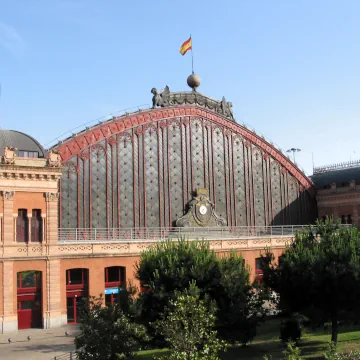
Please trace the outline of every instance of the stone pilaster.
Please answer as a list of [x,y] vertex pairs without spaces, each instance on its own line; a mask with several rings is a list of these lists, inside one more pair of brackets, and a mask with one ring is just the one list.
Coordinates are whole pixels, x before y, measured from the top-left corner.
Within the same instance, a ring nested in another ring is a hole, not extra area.
[[360,222],[358,210],[358,205],[354,205],[353,208],[353,217],[352,221],[353,219],[353,224],[356,225],[360,225]]
[[0,213],[0,242],[4,241],[3,240],[3,213]]
[[32,228],[31,230],[32,226],[31,227],[32,223],[32,215],[30,214],[27,215],[28,227],[28,242],[30,245],[31,241],[31,234]]
[[41,214],[42,224],[42,240],[41,238],[42,243],[45,243],[46,225],[46,216],[45,214]]
[[50,244],[57,244],[58,240],[58,204],[59,194],[57,193],[52,193],[49,192],[45,193],[47,209],[46,224],[46,234],[45,238],[47,243]]
[[51,328],[63,326],[67,323],[67,315],[61,313],[61,298],[65,298],[65,294],[61,294],[60,277],[60,260],[48,260],[47,263],[47,310],[44,314],[44,328]]
[[2,192],[3,196],[3,207],[4,205],[3,212],[3,239],[4,245],[13,243],[15,239],[15,231],[13,213],[13,209],[14,191],[4,191]]
[[2,333],[6,333],[16,331],[18,330],[17,314],[14,310],[14,293],[16,290],[16,282],[14,283],[13,265],[13,261],[6,261],[1,264],[2,266],[2,278],[3,310],[2,308],[3,314],[1,326]]

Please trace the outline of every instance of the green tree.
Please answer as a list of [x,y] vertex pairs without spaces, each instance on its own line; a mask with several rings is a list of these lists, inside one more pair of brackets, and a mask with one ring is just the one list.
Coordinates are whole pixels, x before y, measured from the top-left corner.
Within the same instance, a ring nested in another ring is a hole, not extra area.
[[103,297],[97,298],[92,297],[89,301],[84,301],[83,307],[80,317],[80,334],[75,337],[76,352],[79,360],[101,359],[106,360],[113,360],[121,358],[129,358],[133,356],[134,351],[138,350],[141,343],[147,340],[147,336],[145,327],[134,322],[124,312],[119,305],[103,307]]
[[325,222],[319,222],[305,230],[296,234],[295,239],[286,249],[279,267],[274,263],[274,255],[269,251],[264,258],[264,282],[280,295],[279,307],[291,312],[309,313],[309,309],[323,319],[329,319],[332,324],[332,332],[331,341],[337,343],[338,321],[345,316],[346,312],[354,313],[359,310],[360,282],[360,232],[354,227],[344,227],[337,223],[335,225],[329,217]]
[[220,336],[230,341],[240,341],[245,344],[253,339],[256,332],[257,316],[262,308],[262,298],[257,295],[250,283],[248,269],[244,267],[242,257],[234,253],[221,257],[217,257],[214,251],[210,250],[208,242],[190,242],[182,240],[178,242],[167,242],[158,244],[142,253],[140,261],[136,266],[136,276],[143,284],[147,284],[149,290],[141,294],[139,300],[141,305],[144,324],[158,320],[170,302],[174,297],[175,291],[184,291],[193,280],[196,284],[200,291],[201,300],[207,295],[215,301],[218,309],[216,327]]
[[189,289],[182,292],[175,291],[175,299],[170,301],[169,305],[162,319],[157,321],[155,325],[156,330],[161,334],[170,345],[171,354],[158,359],[162,360],[219,360],[218,352],[225,350],[225,342],[218,339],[216,330],[214,330],[216,317],[216,305],[214,301],[204,301],[199,298],[200,292],[193,281]]

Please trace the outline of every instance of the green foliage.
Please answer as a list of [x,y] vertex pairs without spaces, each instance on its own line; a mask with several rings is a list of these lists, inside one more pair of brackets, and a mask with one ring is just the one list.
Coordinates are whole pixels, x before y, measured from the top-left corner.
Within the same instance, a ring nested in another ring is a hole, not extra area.
[[79,360],[101,359],[104,360],[113,360],[121,358],[130,358],[139,347],[142,342],[147,340],[146,329],[142,326],[135,323],[121,310],[119,305],[114,306],[104,307],[102,297],[98,298],[91,297],[88,301],[84,301],[83,308],[80,315],[80,333],[75,339],[76,352]]
[[216,306],[214,301],[208,301],[207,303],[199,298],[200,292],[193,281],[188,291],[187,289],[183,292],[175,291],[175,299],[171,300],[163,318],[155,323],[155,328],[165,339],[170,345],[171,354],[158,358],[164,360],[219,360],[218,352],[225,350],[225,342],[218,339],[216,330],[214,330],[216,317]]
[[303,360],[303,358],[301,356],[301,352],[299,348],[297,347],[296,347],[295,343],[291,342],[288,342],[287,347],[287,349],[283,352],[284,356],[284,359],[282,360]]
[[285,343],[289,342],[289,341],[297,343],[300,339],[301,338],[302,330],[300,323],[298,319],[294,317],[291,318],[286,320],[280,327],[280,339]]
[[137,298],[138,289],[129,280],[127,287],[121,289],[117,295],[117,303],[116,308],[121,310],[130,320],[135,321],[138,319],[140,310],[138,305]]
[[325,360],[336,360],[337,353],[336,352],[336,344],[332,342],[330,342],[324,354],[324,356]]
[[279,267],[274,264],[274,256],[269,250],[264,258],[264,283],[280,295],[279,307],[290,312],[300,312],[309,314],[309,309],[324,321],[329,319],[332,323],[332,341],[337,342],[338,322],[343,316],[345,312],[355,313],[356,309],[359,309],[360,304],[358,300],[360,295],[360,232],[354,227],[346,227],[333,223],[331,217],[324,222],[318,222],[304,231],[296,234],[295,239],[286,249]]
[[144,324],[157,321],[166,308],[174,298],[175,291],[183,291],[195,280],[200,292],[200,298],[204,299],[206,295],[211,299],[215,301],[218,309],[216,327],[220,336],[230,341],[240,341],[246,343],[252,340],[256,333],[256,327],[258,316],[262,310],[263,298],[256,293],[249,282],[249,271],[243,264],[242,257],[233,253],[227,256],[217,257],[214,251],[210,250],[208,242],[189,242],[183,240],[176,242],[167,242],[158,244],[142,253],[140,262],[136,266],[136,276],[144,284],[149,286],[150,291],[141,294],[139,299]]
[[336,344],[334,343],[330,343],[324,355],[325,360],[359,360],[360,358],[360,351],[352,351],[344,353],[337,353],[336,350]]

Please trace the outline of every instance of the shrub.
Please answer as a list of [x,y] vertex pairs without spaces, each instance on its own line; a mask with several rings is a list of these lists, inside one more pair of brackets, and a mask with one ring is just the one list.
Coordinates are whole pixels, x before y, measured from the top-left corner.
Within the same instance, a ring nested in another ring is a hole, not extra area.
[[291,318],[286,320],[284,324],[281,325],[280,330],[280,339],[285,343],[290,342],[288,341],[296,342],[296,343],[300,340],[302,332],[302,328],[298,319],[294,317]]
[[87,360],[100,359],[104,360],[127,359],[132,357],[139,348],[141,343],[147,340],[146,328],[133,322],[131,318],[120,309],[118,305],[112,306],[104,307],[102,297],[98,298],[91,297],[88,301],[84,301],[83,307],[80,317],[80,333],[75,338],[76,353],[79,360]]
[[171,354],[164,357],[160,357],[159,360],[219,360],[218,353],[225,349],[225,342],[218,339],[216,330],[214,330],[215,326],[215,318],[216,306],[214,300],[207,304],[199,298],[200,292],[193,281],[188,290],[181,292],[175,291],[175,299],[170,301],[170,305],[167,309],[167,313],[163,316],[162,320],[158,320],[155,324],[156,330],[162,335],[169,344]]
[[289,341],[287,345],[287,349],[283,352],[284,356],[284,360],[302,360],[301,353],[300,349],[297,347],[296,346],[294,342]]
[[345,353],[337,353],[336,350],[336,344],[334,343],[330,343],[325,353],[324,354],[324,358],[327,360],[359,360],[360,358],[360,351],[352,351]]

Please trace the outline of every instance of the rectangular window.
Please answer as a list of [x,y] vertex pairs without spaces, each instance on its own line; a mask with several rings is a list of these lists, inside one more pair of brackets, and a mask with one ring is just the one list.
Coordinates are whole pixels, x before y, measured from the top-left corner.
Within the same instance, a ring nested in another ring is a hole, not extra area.
[[41,272],[37,271],[25,271],[17,273],[17,287],[20,288],[39,288],[41,285]]
[[83,270],[85,269],[72,269],[67,271],[67,284],[70,285],[85,285],[86,283],[86,271]]
[[108,267],[106,268],[105,269],[105,283],[121,283],[125,282],[125,268],[123,267]]
[[22,301],[21,304],[21,310],[29,310],[33,308],[34,306],[34,301]]
[[280,255],[282,256],[279,256],[278,261],[278,266],[281,267],[283,263],[284,257],[284,255]]
[[256,263],[256,273],[260,273],[264,272],[262,270],[261,264],[262,266],[262,258],[257,258],[255,259]]
[[108,277],[107,281],[110,282],[119,282],[120,280],[120,268],[118,267],[111,267],[107,269],[108,271]]
[[16,241],[19,242],[28,242],[28,223],[27,210],[25,209],[19,209],[18,211],[18,215],[16,223]]
[[262,262],[262,258],[256,258],[255,261],[256,262],[255,267],[256,280],[258,283],[262,283],[263,273],[262,266],[261,268]]
[[31,227],[31,241],[34,242],[41,242],[42,240],[42,225],[41,210],[39,209],[34,209],[32,210]]
[[31,151],[20,150],[18,151],[18,155],[19,157],[30,158],[38,158],[39,153],[36,151]]
[[27,151],[19,150],[18,152],[18,156],[21,157],[28,157],[28,152]]

